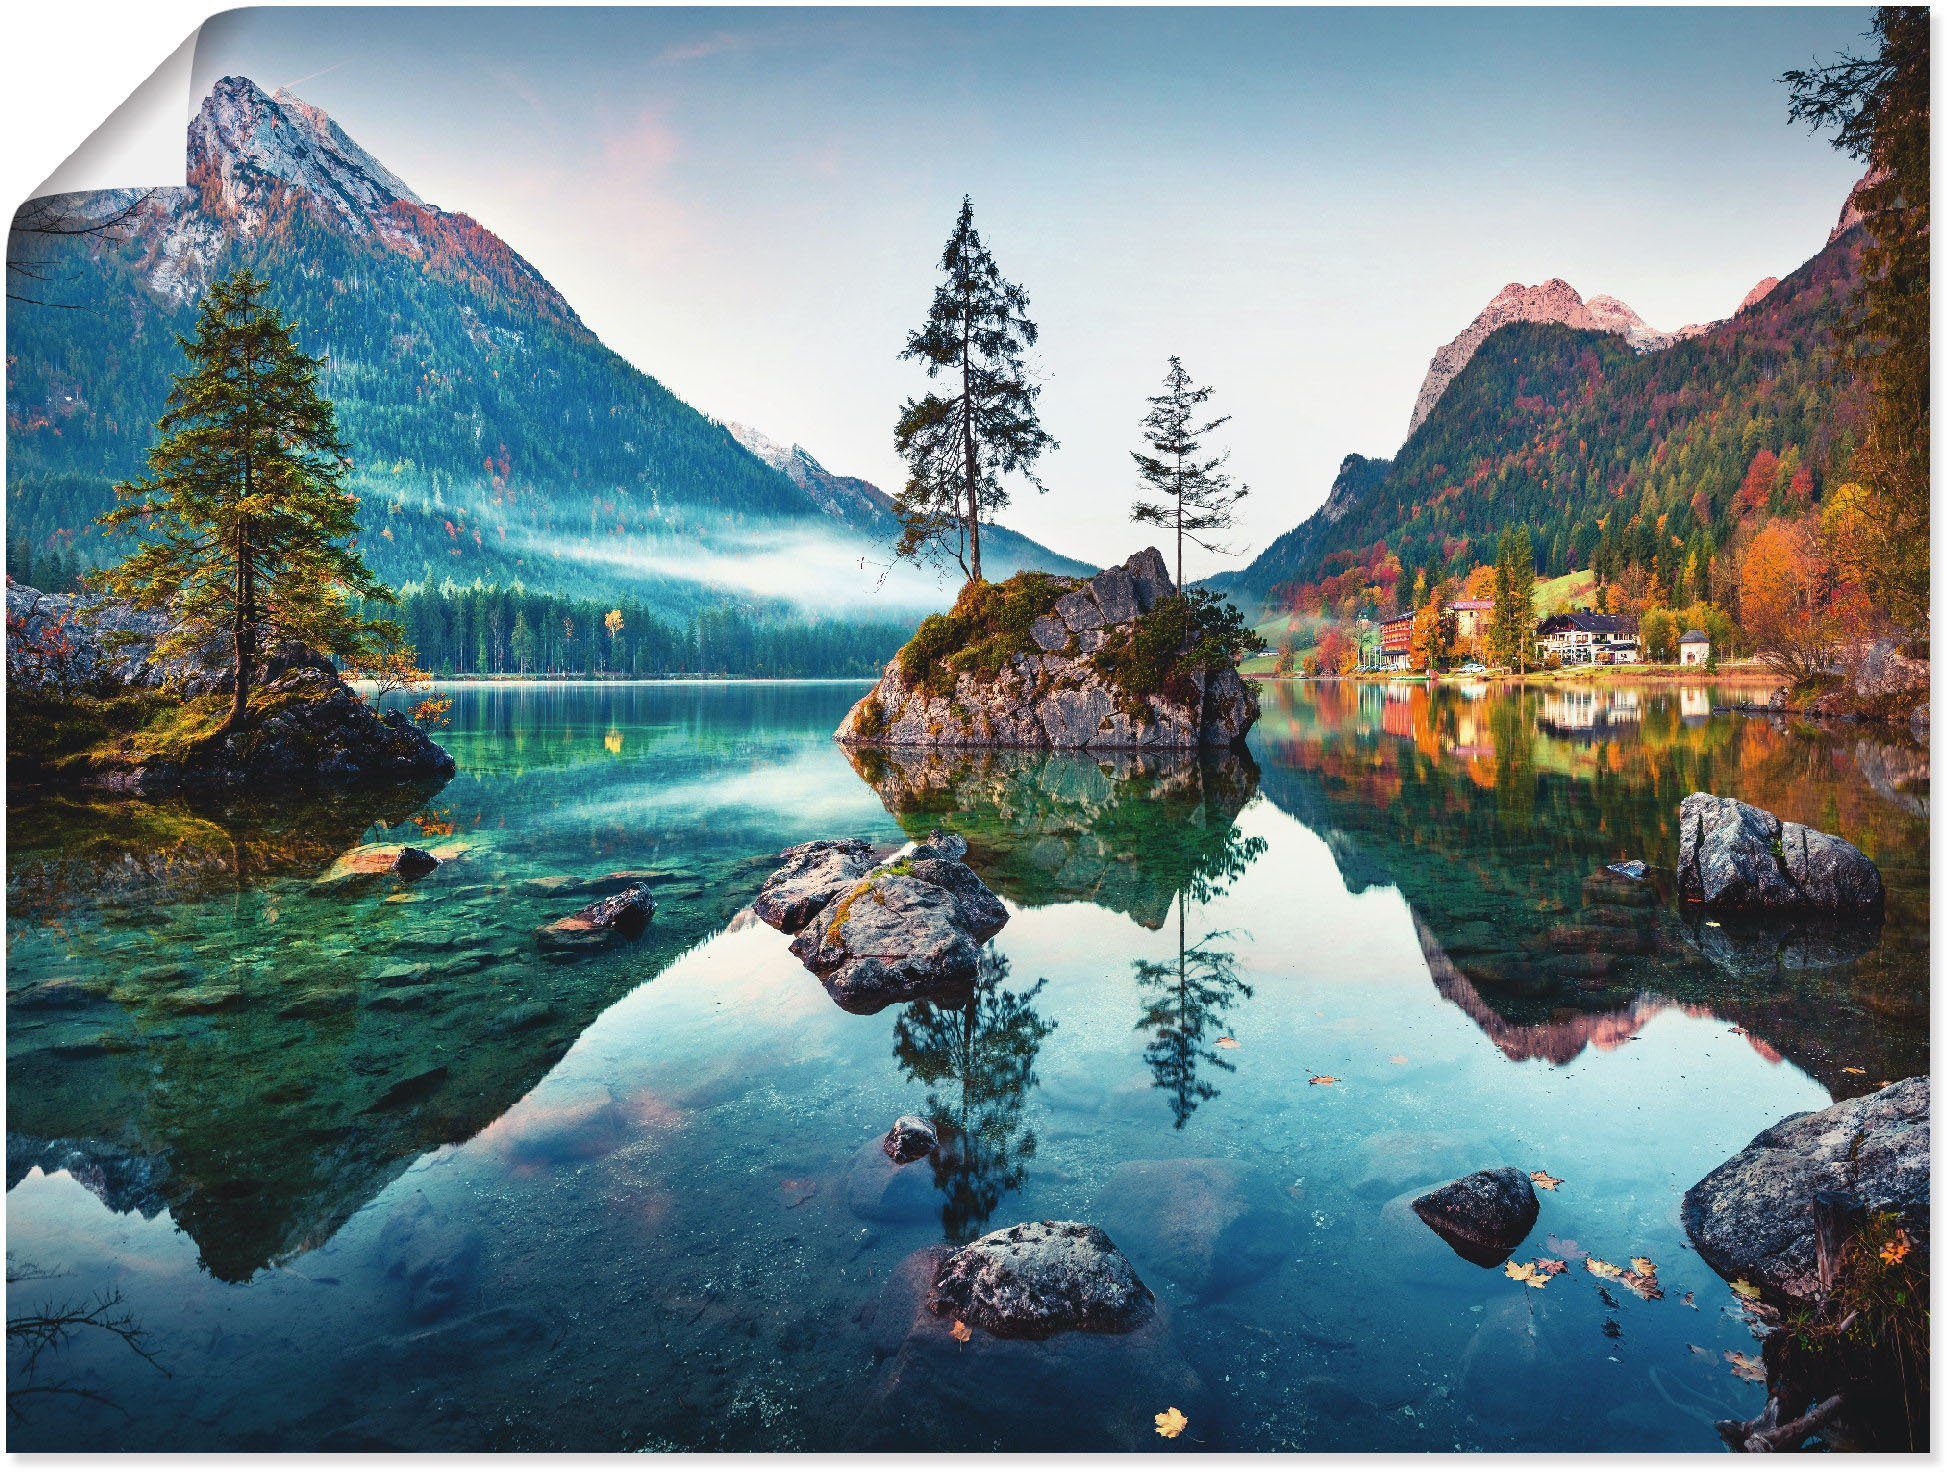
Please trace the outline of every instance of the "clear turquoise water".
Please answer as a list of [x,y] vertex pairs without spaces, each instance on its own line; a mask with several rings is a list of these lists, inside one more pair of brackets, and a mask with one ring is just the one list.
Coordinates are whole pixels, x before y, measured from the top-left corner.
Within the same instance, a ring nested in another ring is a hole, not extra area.
[[[462,774],[432,799],[217,819],[162,808],[90,810],[14,793],[8,858],[9,1260],[9,1315],[112,1294],[155,1364],[93,1327],[28,1363],[9,1343],[13,1448],[575,1448],[1714,1449],[1710,1421],[1761,1401],[1723,1356],[1755,1349],[1729,1291],[1688,1250],[1676,1217],[1683,1189],[1776,1118],[1927,1068],[1927,786],[1918,749],[1709,713],[1708,692],[1668,686],[1590,694],[1271,686],[1248,759],[1146,764],[1015,756],[851,761],[828,738],[856,685],[458,687],[450,742]],[[781,846],[819,835],[899,836],[955,826],[1014,912],[975,996],[846,1015],[745,908]],[[1693,787],[1736,794],[1856,840],[1882,864],[1893,897],[1881,932],[1797,937],[1686,923],[1664,893],[1591,879],[1613,859],[1675,860],[1674,804]],[[928,1252],[986,1229],[1044,1216],[1097,1221],[1128,1250],[1162,1309],[1138,1335],[957,1343],[917,1305]],[[1560,1178],[1519,1258],[1563,1256],[1571,1270],[1536,1290],[1457,1258],[1405,1206],[1429,1184],[1501,1162]],[[649,870],[660,910],[641,942],[574,965],[542,961],[531,934],[617,870]],[[408,890],[324,894],[311,881],[361,838],[439,843],[450,862]],[[949,1139],[937,1160],[893,1170],[874,1142],[905,1111],[932,1113]],[[1657,1263],[1660,1300],[1591,1277],[1575,1254]],[[1171,1405],[1190,1416],[1182,1439],[1161,1441],[1151,1418]]]

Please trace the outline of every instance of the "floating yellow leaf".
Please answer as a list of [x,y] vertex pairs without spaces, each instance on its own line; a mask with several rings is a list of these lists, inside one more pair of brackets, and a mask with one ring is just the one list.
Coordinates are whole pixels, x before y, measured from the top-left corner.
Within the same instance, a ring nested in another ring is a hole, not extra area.
[[1177,1408],[1171,1405],[1165,1412],[1159,1413],[1154,1417],[1157,1434],[1168,1439],[1175,1439],[1187,1428],[1188,1417]]
[[1841,1070],[1842,1073],[1854,1075],[1863,1075],[1866,1071],[1860,1067],[1845,1066]]
[[1552,1176],[1545,1169],[1531,1170],[1530,1177],[1531,1181],[1538,1187],[1545,1190],[1554,1191],[1562,1182],[1562,1178]]
[[1619,1279],[1624,1271],[1612,1263],[1590,1256],[1583,1260],[1590,1273],[1600,1278],[1612,1280]]
[[1338,1084],[1341,1080],[1335,1076],[1325,1075],[1311,1076],[1308,1081],[1311,1086],[1332,1085]]
[[1543,1287],[1551,1280],[1552,1274],[1544,1270],[1541,1263],[1524,1263],[1509,1261],[1503,1266],[1506,1277],[1536,1288]]
[[1761,1359],[1735,1351],[1725,1351],[1724,1358],[1738,1378],[1757,1383],[1763,1383],[1766,1378],[1764,1367]]
[[1761,1291],[1758,1287],[1747,1280],[1740,1277],[1732,1281],[1729,1286],[1734,1295],[1743,1300],[1750,1301],[1757,1301],[1761,1295]]
[[955,1319],[950,1328],[951,1337],[962,1344],[968,1342],[972,1336],[972,1332],[969,1326],[959,1319]]
[[1240,1045],[1234,1037],[1228,1036],[1224,1036],[1216,1039],[1216,1044],[1219,1048],[1228,1049],[1237,1049]]

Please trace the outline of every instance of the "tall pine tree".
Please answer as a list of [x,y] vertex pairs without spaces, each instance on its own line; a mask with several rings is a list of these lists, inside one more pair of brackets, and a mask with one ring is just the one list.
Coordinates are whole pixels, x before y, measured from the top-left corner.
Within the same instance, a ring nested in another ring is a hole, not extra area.
[[1025,289],[1004,279],[974,226],[971,199],[966,198],[939,263],[944,278],[936,287],[926,323],[910,334],[899,357],[923,362],[929,379],[945,378],[951,390],[905,401],[895,431],[895,445],[910,470],[907,484],[894,501],[902,529],[895,553],[920,562],[951,555],[971,582],[982,580],[980,522],[1009,503],[1004,477],[1018,472],[1039,490],[1046,489],[1033,471],[1041,455],[1058,444],[1040,425],[1037,409],[1040,388],[1031,377],[1024,355],[1039,338]]
[[293,330],[265,300],[269,283],[245,269],[212,285],[201,304],[194,339],[179,339],[190,369],[175,378],[149,459],[150,477],[114,486],[118,504],[100,519],[107,526],[136,525],[138,548],[101,578],[107,589],[141,607],[169,610],[175,624],[157,647],[163,655],[186,652],[221,636],[230,642],[233,662],[232,702],[223,730],[242,724],[260,652],[268,642],[290,637],[328,655],[357,656],[398,635],[396,627],[361,617],[347,599],[393,600],[350,544],[356,533],[356,499],[343,485],[348,461],[331,406],[315,383],[322,362],[299,351]]
[[1135,502],[1131,519],[1173,531],[1176,544],[1176,582],[1183,587],[1183,548],[1186,539],[1211,552],[1227,551],[1202,534],[1227,530],[1233,525],[1234,506],[1248,494],[1248,488],[1234,484],[1224,470],[1229,452],[1199,459],[1205,437],[1229,421],[1228,414],[1200,423],[1202,406],[1215,394],[1211,385],[1195,386],[1178,356],[1169,357],[1162,393],[1148,397],[1149,409],[1141,425],[1151,453],[1131,452],[1143,483],[1162,499]]

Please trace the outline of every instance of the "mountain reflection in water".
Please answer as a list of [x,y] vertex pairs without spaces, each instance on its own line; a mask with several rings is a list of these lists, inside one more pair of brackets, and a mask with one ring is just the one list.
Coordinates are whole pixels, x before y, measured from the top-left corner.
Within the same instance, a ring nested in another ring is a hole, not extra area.
[[[458,687],[451,739],[462,773],[434,798],[278,818],[128,807],[85,811],[14,793],[9,873],[9,1246],[23,1261],[69,1269],[78,1294],[114,1283],[171,1377],[79,1338],[41,1371],[119,1405],[35,1396],[13,1426],[19,1447],[524,1449],[1151,1446],[1155,1410],[1179,1404],[1207,1449],[1712,1447],[1711,1418],[1756,1409],[1720,1355],[1750,1346],[1723,1285],[1696,1265],[1675,1228],[1675,1193],[1779,1116],[1927,1067],[1927,765],[1917,746],[1714,713],[1707,688],[1573,689],[1269,684],[1249,752],[1157,756],[841,751],[829,734],[858,691],[845,685]],[[853,834],[887,843],[949,826],[1013,912],[969,989],[861,1017],[845,1013],[745,906],[788,843]],[[913,1300],[932,1251],[995,1227],[1039,1217],[1097,1221],[1130,1251],[1164,1310],[1144,1336],[956,1343]],[[1878,860],[1889,887],[1884,923],[1860,928],[1702,920],[1669,894],[1677,802],[1691,789],[1727,792],[1852,839]],[[1666,1265],[1667,1302],[1608,1306],[1578,1279],[1538,1296],[1457,1260],[1405,1207],[1428,1184],[1502,1160],[1561,1176],[1529,1252],[1556,1234],[1619,1261],[1640,1252]],[[569,966],[539,956],[534,929],[638,875],[659,901],[643,940]],[[436,843],[450,860],[425,880],[336,893],[312,883],[346,847],[371,841]],[[939,1127],[934,1158],[894,1168],[878,1140],[902,1112]],[[1652,865],[1648,883],[1608,872],[1626,857]]]

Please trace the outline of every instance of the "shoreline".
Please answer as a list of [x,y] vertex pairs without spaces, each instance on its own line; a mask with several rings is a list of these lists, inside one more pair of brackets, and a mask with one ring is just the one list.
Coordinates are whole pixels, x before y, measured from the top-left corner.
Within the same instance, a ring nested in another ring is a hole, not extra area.
[[1587,665],[1555,670],[1535,670],[1520,674],[1506,671],[1467,675],[1450,671],[1435,675],[1403,671],[1368,671],[1334,675],[1303,675],[1247,674],[1246,678],[1266,682],[1320,682],[1501,685],[1680,683],[1752,686],[1756,688],[1781,688],[1786,682],[1776,673],[1754,665],[1738,665],[1711,670],[1671,665]]

